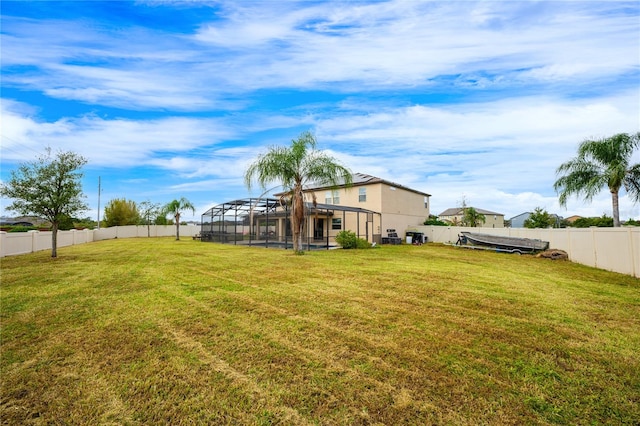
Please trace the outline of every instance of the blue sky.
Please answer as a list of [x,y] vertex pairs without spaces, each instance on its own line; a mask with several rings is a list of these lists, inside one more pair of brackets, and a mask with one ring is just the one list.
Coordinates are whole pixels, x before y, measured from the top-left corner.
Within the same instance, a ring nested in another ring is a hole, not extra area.
[[[1,1],[2,135],[1,180],[7,180],[10,170],[44,152],[45,148],[74,151],[89,159],[82,185],[91,209],[81,216],[97,217],[99,176],[102,183],[101,207],[114,198],[162,203],[184,196],[197,205],[196,218],[214,204],[261,194],[259,187],[248,192],[242,177],[248,164],[271,145],[287,145],[305,129],[315,132],[321,149],[326,150],[354,172],[370,174],[432,194],[432,214],[460,205],[463,197],[469,205],[505,214],[506,219],[538,207],[565,216],[611,214],[611,197],[605,190],[589,204],[573,197],[566,208],[560,208],[553,187],[557,165],[573,157],[581,140],[640,130],[640,3],[611,1],[368,1],[252,1],[70,1]],[[621,193],[620,218],[640,218],[640,208]]]

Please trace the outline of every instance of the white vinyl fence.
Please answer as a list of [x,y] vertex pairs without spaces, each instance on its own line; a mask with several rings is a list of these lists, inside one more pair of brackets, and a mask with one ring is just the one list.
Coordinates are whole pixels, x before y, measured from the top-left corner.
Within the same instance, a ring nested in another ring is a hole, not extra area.
[[[97,241],[117,238],[154,237],[168,237],[176,235],[176,225],[153,225],[148,228],[144,226],[120,226],[90,230],[79,230],[59,231],[57,237],[57,244],[58,248]],[[51,249],[51,231],[35,231],[11,233],[0,231],[0,257],[23,254]],[[190,238],[201,230],[199,225],[182,225],[180,229],[180,238]]]
[[549,248],[567,251],[570,261],[602,269],[640,277],[640,227],[600,228],[593,227],[589,228],[538,229],[516,228],[473,228],[441,226],[416,226],[407,230],[423,232],[430,242],[455,243],[461,231],[467,231],[495,235],[538,239],[549,242]]
[[[571,261],[602,269],[640,277],[640,227],[604,228],[529,229],[523,228],[473,228],[434,226],[416,226],[407,230],[423,232],[430,242],[455,243],[461,231],[470,231],[498,235],[539,239],[550,242],[550,248],[560,249],[567,252]],[[87,230],[58,231],[58,247],[62,247],[115,238],[146,238],[148,234],[147,226],[124,226]],[[31,231],[26,233],[14,233],[0,232],[0,257],[22,254],[51,249],[51,232]],[[150,237],[162,237],[175,236],[175,225],[162,226],[152,225],[149,231]],[[186,225],[180,227],[180,237],[190,238],[201,230],[199,225]]]

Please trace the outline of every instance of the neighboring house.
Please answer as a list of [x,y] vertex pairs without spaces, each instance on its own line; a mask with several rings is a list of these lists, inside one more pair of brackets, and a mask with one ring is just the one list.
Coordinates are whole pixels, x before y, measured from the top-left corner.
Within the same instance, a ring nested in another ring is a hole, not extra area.
[[[519,215],[515,216],[509,220],[511,228],[525,228],[524,222],[531,216],[532,212],[526,212]],[[554,228],[555,227],[560,227],[561,222],[563,218],[555,214],[550,214],[551,220],[552,218],[555,224]]]
[[570,223],[574,223],[577,220],[582,218],[582,216],[577,215],[573,215],[571,216],[566,218],[565,220]]
[[11,218],[7,217],[0,217],[0,225],[7,226],[25,226],[29,227],[38,226],[43,226],[50,225],[50,223],[43,219],[36,216],[24,216],[20,217]]
[[21,216],[23,217],[19,217],[15,218],[16,221],[27,222],[34,224],[31,226],[35,226],[44,227],[51,226],[51,223],[47,220],[37,216]]
[[34,227],[33,223],[24,221],[19,221],[6,219],[2,219],[1,221],[0,219],[0,226],[15,226]]
[[532,212],[525,212],[515,216],[509,220],[511,229],[512,228],[524,228],[524,222],[531,216]]
[[[395,229],[398,234],[402,236],[408,227],[422,225],[430,213],[430,194],[409,188],[400,184],[362,173],[354,173],[353,178],[353,185],[348,188],[342,185],[335,189],[331,189],[325,186],[317,187],[307,187],[304,192],[309,195],[315,194],[317,202],[327,205],[342,206],[363,209],[381,214],[381,224],[374,224],[373,233],[386,238],[388,229]],[[339,230],[337,223],[332,223],[332,230]],[[339,229],[350,229],[344,226]]]
[[[490,211],[474,207],[477,212],[485,216],[485,222],[478,227],[493,228],[504,228],[504,214]],[[464,209],[461,207],[447,209],[438,215],[439,220],[450,223],[453,225],[460,226],[464,217]]]

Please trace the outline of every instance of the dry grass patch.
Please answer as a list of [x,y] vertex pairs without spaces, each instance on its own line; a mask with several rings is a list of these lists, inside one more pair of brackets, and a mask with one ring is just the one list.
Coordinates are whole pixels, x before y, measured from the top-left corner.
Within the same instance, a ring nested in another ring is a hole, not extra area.
[[132,239],[108,241],[61,249],[57,260],[44,252],[2,259],[1,309],[2,331],[0,416],[5,424],[152,424],[157,423],[226,424],[635,424],[640,418],[640,280],[571,263],[437,246],[391,246],[368,250],[332,250],[296,256],[290,251],[229,246],[168,239]]

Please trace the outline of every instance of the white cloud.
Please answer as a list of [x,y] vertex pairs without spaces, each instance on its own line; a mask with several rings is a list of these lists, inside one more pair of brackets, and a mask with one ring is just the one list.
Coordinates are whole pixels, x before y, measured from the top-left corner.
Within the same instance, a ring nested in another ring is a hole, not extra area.
[[[342,148],[349,151],[348,163],[359,166],[356,171],[374,174],[432,194],[434,211],[454,207],[464,193],[479,207],[499,211],[512,216],[539,206],[560,210],[553,187],[556,167],[575,156],[578,143],[587,138],[608,136],[620,132],[634,132],[639,128],[640,106],[637,102],[639,92],[635,90],[622,95],[588,101],[551,99],[544,97],[516,98],[481,104],[467,104],[437,108],[420,106],[393,108],[374,114],[362,115],[354,113],[317,121],[319,139],[339,153]],[[589,207],[571,201],[568,208],[586,212],[601,209],[596,199]],[[627,198],[623,209],[635,211]],[[606,200],[609,196],[606,190],[601,196]],[[640,152],[633,160],[640,162]]]
[[515,2],[398,2],[365,4],[331,3],[250,3],[247,7],[234,3],[222,4],[227,13],[217,14],[219,20],[206,22],[192,34],[178,34],[158,29],[128,26],[112,31],[89,20],[40,20],[4,19],[3,66],[32,66],[39,70],[20,74],[4,73],[5,84],[44,91],[52,97],[136,109],[148,108],[192,111],[216,108],[239,108],[228,95],[260,89],[281,87],[311,89],[326,88],[347,93],[357,93],[363,89],[404,88],[429,88],[441,76],[456,76],[457,84],[479,87],[519,88],[524,85],[558,83],[579,85],[595,78],[604,80],[637,71],[637,17],[616,13],[599,13],[603,6],[594,3],[562,2],[547,3]]
[[[41,121],[34,117],[24,115],[17,111],[19,104],[15,102],[2,100],[2,118],[3,148],[9,151],[3,155],[4,160],[23,161],[33,157],[33,152],[42,150],[48,146],[54,149],[74,151],[88,158],[92,167],[126,168],[149,165],[157,165],[154,159],[158,156],[163,157],[172,153],[187,152],[203,147],[211,147],[223,140],[233,136],[234,132],[220,120],[176,117],[143,120],[123,119],[105,119],[91,115],[74,118],[66,118],[51,122]],[[175,163],[168,162],[167,166],[175,167]]]
[[[638,87],[638,7],[636,3],[574,2],[249,2],[212,2],[210,14],[203,13],[181,32],[150,23],[146,26],[102,20],[89,14],[67,19],[29,19],[3,15],[2,53],[3,84],[16,98],[35,91],[49,100],[62,99],[79,112],[54,114],[49,104],[43,109],[9,99],[2,99],[2,134],[3,164],[30,159],[45,146],[73,150],[89,157],[91,167],[114,169],[123,176],[111,179],[111,195],[166,196],[212,192],[200,205],[246,195],[241,175],[249,161],[271,144],[286,144],[302,130],[314,129],[321,145],[354,170],[378,176],[433,194],[433,213],[455,206],[464,193],[474,205],[511,216],[539,206],[559,210],[552,186],[557,166],[573,156],[578,143],[584,139],[640,130],[640,91]],[[594,215],[611,211],[609,196],[605,191],[590,204],[571,199],[567,212]],[[638,207],[622,196],[621,215],[638,216]],[[140,8],[177,7],[171,2],[141,2]],[[135,170],[152,168],[158,175],[141,178]]]

